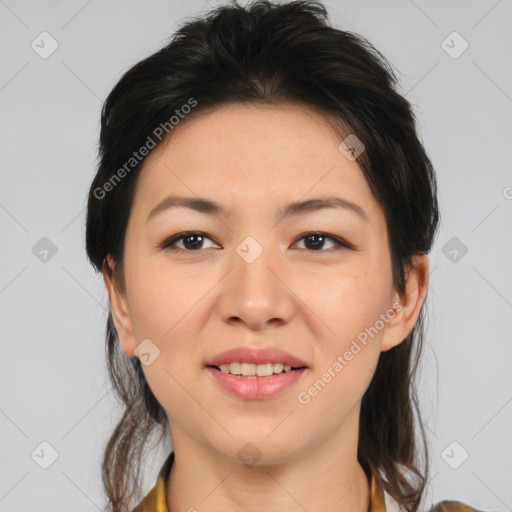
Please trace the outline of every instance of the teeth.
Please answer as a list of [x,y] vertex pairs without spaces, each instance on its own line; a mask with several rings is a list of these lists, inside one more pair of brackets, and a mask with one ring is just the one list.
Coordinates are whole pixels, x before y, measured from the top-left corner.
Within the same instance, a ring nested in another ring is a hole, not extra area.
[[[229,373],[231,373],[235,375],[239,375],[242,374],[242,367],[241,363],[231,363],[228,365],[223,365],[224,366],[228,366],[229,368]],[[222,365],[221,367],[222,370]]]
[[[283,365],[280,363],[274,363],[273,366],[273,372],[276,373],[281,373],[284,369],[284,365]],[[288,369],[287,371],[289,371]]]
[[267,363],[261,364],[245,363],[233,362],[220,365],[220,370],[224,373],[229,373],[235,375],[264,377],[269,376],[275,373],[277,374],[291,371],[291,366],[280,364],[282,363]]

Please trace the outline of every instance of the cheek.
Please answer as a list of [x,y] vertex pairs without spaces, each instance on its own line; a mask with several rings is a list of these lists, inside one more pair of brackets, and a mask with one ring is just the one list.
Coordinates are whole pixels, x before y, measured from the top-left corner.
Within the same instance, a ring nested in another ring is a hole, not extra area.
[[308,310],[313,311],[313,324],[322,326],[315,339],[315,366],[309,377],[301,388],[297,399],[304,409],[304,414],[313,419],[316,417],[331,418],[324,423],[324,428],[334,428],[361,399],[370,383],[380,355],[380,342],[383,324],[380,315],[386,311],[389,305],[391,279],[380,266],[366,262],[356,272],[353,268],[329,276],[328,280],[322,282],[316,281],[316,287],[311,284],[302,290]]
[[[328,319],[336,334],[335,339],[331,336],[317,345],[316,364],[311,374],[299,391],[297,398],[308,418],[324,418],[323,427],[326,432],[337,427],[360,402],[373,377],[380,355],[380,343],[381,331],[372,329],[380,313],[379,301],[370,302],[362,297],[342,294],[343,304],[337,303],[337,313]],[[331,311],[335,307],[332,302]]]
[[[387,269],[375,265],[367,264],[361,266],[357,269],[351,269],[331,275],[323,284],[316,282],[303,289],[302,294],[305,298],[305,303],[326,328],[319,340],[324,340],[320,348],[322,352],[332,358],[334,354],[342,353],[349,348],[353,340],[358,339],[362,342],[366,339],[374,340],[380,337],[382,328],[381,314],[385,313],[390,306],[390,300],[392,288],[391,278],[388,274]],[[375,325],[379,333],[375,335]]]
[[138,343],[148,338],[154,345],[157,356],[150,365],[141,365],[148,384],[156,398],[169,415],[177,411],[189,411],[197,409],[197,404],[186,390],[191,390],[195,377],[194,370],[199,367],[198,332],[202,329],[195,313],[200,297],[206,293],[198,287],[190,286],[190,279],[179,276],[169,277],[157,272],[136,272],[132,274],[131,301],[130,306],[134,332]]
[[148,338],[158,340],[162,344],[169,345],[169,340],[177,337],[178,333],[185,330],[190,317],[194,315],[194,308],[200,301],[207,289],[204,278],[200,286],[197,278],[177,271],[170,272],[161,265],[152,265],[151,258],[143,255],[142,249],[139,256],[132,258],[131,262],[130,271],[127,275],[128,289],[130,301],[130,308],[134,330],[137,340]]

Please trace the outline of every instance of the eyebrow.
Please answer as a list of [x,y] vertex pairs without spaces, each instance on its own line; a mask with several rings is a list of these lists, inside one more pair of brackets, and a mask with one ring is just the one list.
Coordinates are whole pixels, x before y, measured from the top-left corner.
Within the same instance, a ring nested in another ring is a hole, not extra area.
[[[362,207],[346,199],[332,196],[326,197],[319,197],[306,200],[293,202],[286,205],[278,211],[277,216],[280,218],[299,215],[329,208],[340,208],[358,215],[368,223],[370,218]],[[173,195],[169,195],[157,204],[149,213],[146,222],[158,214],[169,209],[180,207],[186,208],[210,215],[228,217],[233,212],[221,204],[210,199],[198,197],[189,197]]]

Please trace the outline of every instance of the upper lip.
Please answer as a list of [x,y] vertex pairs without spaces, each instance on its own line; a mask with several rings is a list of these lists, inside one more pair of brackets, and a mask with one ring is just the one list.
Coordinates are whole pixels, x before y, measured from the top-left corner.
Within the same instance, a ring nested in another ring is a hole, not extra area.
[[219,366],[223,364],[234,362],[243,362],[256,364],[273,363],[280,363],[286,366],[296,367],[295,368],[307,366],[305,362],[300,359],[281,349],[274,347],[267,347],[255,348],[247,346],[242,346],[224,351],[218,354],[210,360],[206,362],[206,366]]

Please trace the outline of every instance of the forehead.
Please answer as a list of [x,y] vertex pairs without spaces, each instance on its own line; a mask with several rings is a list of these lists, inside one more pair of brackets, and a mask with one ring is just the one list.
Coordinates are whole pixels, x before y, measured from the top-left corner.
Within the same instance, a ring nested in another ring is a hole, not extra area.
[[382,213],[371,192],[356,160],[351,161],[338,148],[346,135],[337,133],[323,114],[312,108],[300,105],[275,106],[233,103],[220,106],[183,120],[174,127],[167,139],[150,153],[143,165],[135,201],[146,210],[171,193],[211,197],[233,208],[246,209],[251,205],[265,207],[273,206],[277,209],[284,203],[326,194],[335,194],[363,205],[370,218],[382,217]]

